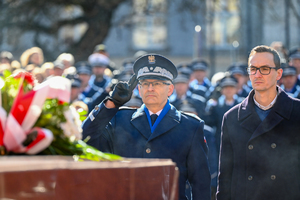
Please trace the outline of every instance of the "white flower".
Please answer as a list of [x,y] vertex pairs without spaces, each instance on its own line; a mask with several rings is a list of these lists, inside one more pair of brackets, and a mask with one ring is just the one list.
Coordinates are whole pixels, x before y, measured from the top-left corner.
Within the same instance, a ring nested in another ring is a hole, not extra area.
[[73,106],[70,106],[68,110],[64,112],[64,115],[66,119],[66,121],[65,123],[61,123],[61,127],[64,132],[65,136],[72,138],[81,139],[82,137],[82,129],[81,127],[82,123],[80,119],[80,117],[76,110]]

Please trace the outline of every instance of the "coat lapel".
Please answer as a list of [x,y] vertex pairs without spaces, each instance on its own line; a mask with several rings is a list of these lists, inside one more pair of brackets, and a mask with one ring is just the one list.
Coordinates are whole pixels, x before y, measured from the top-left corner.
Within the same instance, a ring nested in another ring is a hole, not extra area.
[[144,111],[144,105],[143,105],[132,115],[131,122],[134,127],[148,140],[151,134],[151,131],[149,123],[145,112]]
[[165,115],[149,138],[149,141],[152,140],[157,137],[167,132],[171,129],[173,128],[180,123],[180,120],[181,116],[180,112],[176,110],[174,106],[171,105],[171,107],[167,114]]
[[254,103],[253,99],[254,91],[252,90],[249,95],[249,96],[244,99],[240,105],[238,113],[238,120],[240,121],[240,125],[252,133],[254,133],[254,132],[261,122],[258,115],[255,110]]
[[241,104],[239,112],[240,122],[241,120],[241,126],[250,131],[253,133],[250,139],[251,140],[271,130],[283,120],[284,118],[289,119],[292,111],[293,102],[283,90],[279,87],[277,87],[278,93],[278,97],[272,109],[268,115],[262,123],[258,115],[255,110],[255,105],[253,99],[254,92],[253,90],[245,101]]
[[283,117],[282,117],[272,110],[270,112],[263,122],[260,123],[260,124],[252,135],[250,139],[251,140],[271,130],[272,129],[283,120]]

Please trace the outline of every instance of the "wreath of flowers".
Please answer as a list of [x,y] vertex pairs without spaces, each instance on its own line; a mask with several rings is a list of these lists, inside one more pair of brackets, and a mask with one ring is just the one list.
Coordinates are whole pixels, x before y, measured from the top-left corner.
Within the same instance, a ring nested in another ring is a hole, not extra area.
[[87,144],[81,140],[81,121],[83,118],[78,113],[74,107],[69,105],[71,84],[69,80],[63,77],[55,77],[51,78],[39,85],[35,85],[35,80],[32,74],[27,72],[20,72],[17,74],[12,74],[8,71],[4,71],[0,81],[1,94],[0,103],[0,155],[14,155],[19,154],[24,155],[28,154],[41,155],[71,155],[77,160],[83,160],[85,159],[97,161],[106,160],[121,160],[122,158],[116,155],[102,152]]

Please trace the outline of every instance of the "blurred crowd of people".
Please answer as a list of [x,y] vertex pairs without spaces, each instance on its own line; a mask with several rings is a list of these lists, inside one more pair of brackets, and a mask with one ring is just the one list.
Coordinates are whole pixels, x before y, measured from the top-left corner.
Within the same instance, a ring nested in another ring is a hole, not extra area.
[[[212,184],[212,195],[216,190],[217,182],[218,162],[222,119],[225,112],[242,101],[248,95],[252,88],[248,77],[247,68],[247,63],[235,63],[228,67],[225,72],[219,72],[215,74],[209,80],[207,72],[209,68],[209,63],[202,59],[195,59],[188,63],[181,63],[177,65],[179,74],[173,83],[175,87],[174,93],[169,97],[170,103],[175,106],[178,110],[195,114],[205,121],[205,135],[209,148],[209,161],[211,166]],[[97,105],[105,99],[118,81],[128,81],[133,73],[132,67],[135,60],[139,57],[147,53],[143,51],[139,51],[131,58],[125,59],[121,67],[115,68],[107,53],[105,45],[101,44],[95,46],[93,53],[84,61],[76,61],[73,55],[69,53],[61,53],[54,62],[44,62],[43,50],[35,46],[26,50],[21,56],[19,61],[13,57],[13,53],[6,51],[2,51],[0,55],[0,74],[6,69],[14,73],[20,70],[30,72],[35,76],[37,83],[41,83],[46,80],[54,76],[63,76],[71,80],[72,85],[71,94],[71,103],[77,108],[83,109],[89,112]],[[285,49],[281,42],[275,42],[270,45],[280,53],[283,72],[283,77],[278,81],[278,85],[294,98],[300,98],[300,48],[293,49],[289,51]],[[143,104],[137,88],[133,92],[131,100],[124,105],[136,108]]]

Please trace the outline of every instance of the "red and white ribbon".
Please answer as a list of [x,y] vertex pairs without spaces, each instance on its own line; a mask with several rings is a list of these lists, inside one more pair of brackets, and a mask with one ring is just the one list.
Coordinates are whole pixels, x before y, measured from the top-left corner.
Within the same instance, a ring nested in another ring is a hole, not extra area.
[[7,114],[5,110],[4,111],[3,107],[0,107],[0,146],[3,146],[4,144],[3,138],[4,136],[4,130],[6,123],[7,118]]
[[[4,128],[4,135],[3,140],[7,150],[17,152],[26,152],[28,149],[23,146],[22,143],[26,138],[27,134],[28,134],[40,115],[42,110],[42,106],[47,98],[57,98],[61,101],[66,102],[70,102],[70,95],[71,83],[68,79],[61,77],[57,76],[49,79],[36,87],[31,91],[25,94],[24,95],[20,86],[19,92],[14,102],[11,110],[8,116],[6,124]],[[33,144],[37,146],[31,151],[36,152],[36,149],[42,150],[49,146],[48,142],[42,142],[43,140],[39,140]],[[48,131],[45,137],[49,135]],[[48,139],[52,137],[47,137]]]
[[51,131],[50,130],[36,127],[31,131],[37,131],[37,135],[36,139],[27,146],[25,151],[26,151],[27,154],[36,154],[50,145],[53,139],[53,135]]

